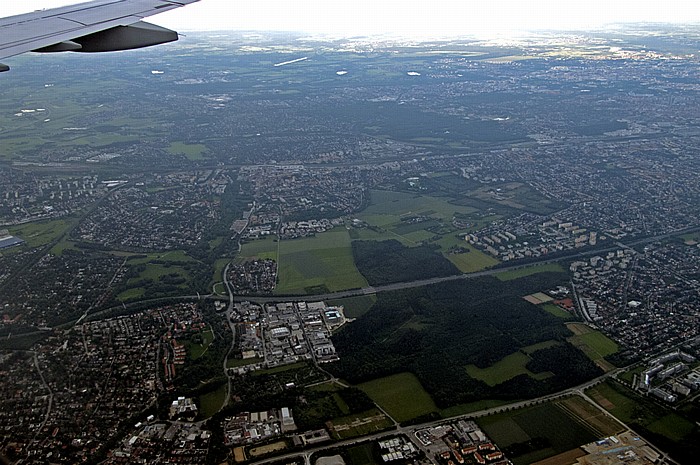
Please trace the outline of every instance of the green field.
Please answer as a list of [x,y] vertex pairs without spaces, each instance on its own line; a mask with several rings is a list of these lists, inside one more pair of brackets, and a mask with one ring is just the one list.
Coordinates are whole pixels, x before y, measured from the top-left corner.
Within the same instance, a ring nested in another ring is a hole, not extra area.
[[402,422],[437,411],[437,407],[430,396],[424,389],[416,377],[410,373],[403,373],[374,380],[358,385],[367,395],[385,410],[395,421]]
[[243,261],[251,259],[271,259],[276,260],[278,259],[277,254],[278,248],[277,239],[273,237],[267,237],[267,238],[244,243],[239,256],[239,261]]
[[472,377],[480,380],[492,387],[522,374],[527,375],[537,380],[542,380],[552,376],[552,374],[548,372],[534,374],[525,367],[531,358],[527,355],[535,351],[557,345],[556,341],[545,341],[545,342],[526,347],[520,351],[510,354],[493,365],[485,369],[479,368],[474,365],[470,365],[466,367],[467,373]]
[[501,281],[508,281],[539,273],[548,272],[566,272],[561,265],[557,263],[548,263],[508,271],[494,275]]
[[575,335],[568,338],[569,343],[575,346],[585,353],[590,359],[598,364],[607,371],[613,366],[609,363],[603,358],[618,352],[619,348],[617,344],[602,333],[583,324],[575,323],[568,323],[567,326]]
[[504,452],[516,465],[529,464],[581,446],[599,439],[598,433],[579,417],[573,414],[570,409],[561,408],[556,401],[540,405],[493,415],[475,420],[484,431]]
[[366,287],[367,282],[357,269],[353,260],[348,230],[344,228],[338,228],[314,237],[282,241],[280,245],[279,270],[279,284],[276,290],[277,294],[300,294],[307,293],[313,288],[332,291]]
[[[357,216],[373,228],[353,230],[353,239],[370,240],[380,240],[395,239],[407,246],[415,246],[422,242],[430,242],[439,246],[442,253],[461,271],[466,273],[479,271],[500,263],[496,259],[474,248],[457,236],[464,231],[455,229],[452,225],[453,218],[457,215],[461,217],[478,212],[474,207],[453,204],[444,198],[401,192],[373,190],[371,194],[371,205]],[[429,220],[418,223],[411,223],[401,220],[415,216],[429,217]],[[449,253],[455,246],[469,250],[464,253]]]
[[566,320],[572,320],[576,318],[572,315],[558,306],[550,303],[540,305],[540,308],[557,317]]
[[199,414],[202,418],[207,419],[211,417],[219,411],[226,401],[227,385],[223,383],[217,390],[200,395],[197,400],[197,404],[199,407]]
[[347,318],[357,318],[367,313],[377,300],[376,295],[364,295],[358,296],[334,300],[330,300],[325,303],[331,306],[344,306],[344,312]]
[[462,273],[471,273],[483,270],[498,265],[499,261],[493,257],[483,252],[482,252],[465,242],[459,245],[470,251],[468,253],[452,254],[446,253],[443,248],[443,253]]
[[71,225],[71,221],[64,219],[59,220],[44,221],[28,223],[17,226],[12,226],[7,228],[11,234],[24,240],[27,246],[34,248],[43,246],[55,240],[65,233]]
[[208,150],[206,146],[201,144],[187,144],[182,142],[177,141],[170,144],[168,151],[173,154],[178,154],[186,156],[191,161],[203,160],[205,157],[203,156]]
[[202,338],[202,343],[197,343],[190,341],[185,341],[186,350],[190,360],[196,360],[202,356],[205,352],[214,339],[214,335],[210,326],[207,329],[199,333]]

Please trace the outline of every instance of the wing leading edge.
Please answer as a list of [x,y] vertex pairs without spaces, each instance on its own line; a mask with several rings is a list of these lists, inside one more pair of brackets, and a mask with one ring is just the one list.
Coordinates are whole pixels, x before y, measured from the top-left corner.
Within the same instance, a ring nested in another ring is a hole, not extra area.
[[[39,11],[0,19],[0,59],[6,58],[30,51],[43,52],[55,52],[70,51],[91,53],[124,50],[145,47],[178,40],[178,34],[174,31],[144,22],[143,18],[199,1],[200,0],[94,0],[89,2],[58,8]],[[0,63],[0,72],[7,71],[9,67]]]

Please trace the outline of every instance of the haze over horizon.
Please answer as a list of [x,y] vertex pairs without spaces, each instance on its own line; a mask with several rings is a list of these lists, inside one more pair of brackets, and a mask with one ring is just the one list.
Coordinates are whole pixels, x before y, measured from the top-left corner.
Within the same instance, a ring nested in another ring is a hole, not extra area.
[[[662,3],[655,0],[617,0],[613,2],[602,0],[579,1],[563,0],[478,0],[459,2],[452,0],[415,1],[382,1],[358,0],[351,2],[312,0],[297,2],[281,0],[202,0],[198,3],[153,17],[149,21],[181,31],[247,30],[260,31],[287,31],[339,35],[365,35],[386,34],[419,38],[457,36],[511,36],[534,30],[590,30],[617,23],[700,23],[700,4],[694,1],[670,0]],[[46,8],[53,8],[82,2],[65,0],[25,0],[20,4],[0,5],[0,16],[4,17]]]

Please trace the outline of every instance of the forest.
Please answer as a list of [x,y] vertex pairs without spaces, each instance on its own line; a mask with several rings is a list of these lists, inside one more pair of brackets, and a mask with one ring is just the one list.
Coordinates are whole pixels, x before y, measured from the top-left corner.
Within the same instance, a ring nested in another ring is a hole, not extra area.
[[[534,397],[580,383],[602,373],[582,352],[564,342],[571,334],[562,321],[522,299],[526,294],[552,288],[561,283],[564,275],[554,272],[534,275],[506,282],[490,277],[444,283],[418,288],[382,293],[370,311],[335,335],[332,340],[340,354],[340,361],[328,367],[336,376],[357,383],[406,371],[414,373],[440,408],[483,399],[510,399]],[[527,375],[519,375],[493,387],[468,376],[465,366],[473,364],[480,368],[487,368],[503,358],[528,346],[545,341],[560,342],[531,353],[527,368],[533,373],[548,372],[552,375],[539,381]]]
[[406,247],[396,240],[376,241],[359,241],[352,241],[352,251],[356,266],[360,272],[367,280],[369,284],[373,286],[399,282],[409,281],[460,274],[459,270],[448,260],[428,246]]

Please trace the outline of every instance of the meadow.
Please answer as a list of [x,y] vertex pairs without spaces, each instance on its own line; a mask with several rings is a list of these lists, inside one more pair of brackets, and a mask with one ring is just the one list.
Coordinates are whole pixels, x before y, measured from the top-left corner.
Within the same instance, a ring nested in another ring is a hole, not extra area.
[[424,389],[416,377],[410,373],[402,373],[370,381],[357,386],[386,411],[396,421],[403,422],[438,411],[437,407],[430,396]]

